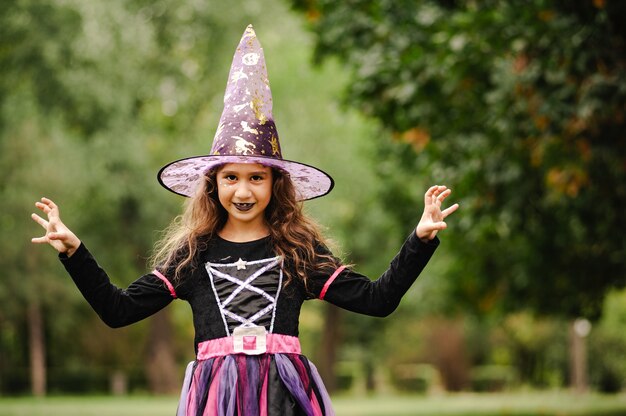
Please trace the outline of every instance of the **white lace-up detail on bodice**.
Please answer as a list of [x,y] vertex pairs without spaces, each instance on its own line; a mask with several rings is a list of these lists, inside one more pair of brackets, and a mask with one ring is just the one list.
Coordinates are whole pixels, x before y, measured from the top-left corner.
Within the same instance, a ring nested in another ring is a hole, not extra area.
[[283,279],[283,274],[281,256],[253,261],[245,261],[241,259],[232,263],[206,263],[205,267],[209,275],[212,288],[216,298],[227,335],[232,335],[233,330],[238,327],[264,326],[269,333],[273,332],[276,308]]

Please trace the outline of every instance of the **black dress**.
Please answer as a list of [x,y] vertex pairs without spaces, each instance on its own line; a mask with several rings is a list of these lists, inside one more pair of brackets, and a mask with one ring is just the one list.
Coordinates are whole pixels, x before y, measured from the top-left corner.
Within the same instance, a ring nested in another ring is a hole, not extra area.
[[268,238],[242,243],[229,242],[218,237],[206,242],[178,285],[171,282],[172,270],[156,270],[141,277],[124,290],[112,285],[106,273],[82,244],[71,258],[61,255],[61,260],[82,294],[105,323],[112,327],[121,327],[141,320],[157,312],[176,298],[187,301],[191,306],[195,331],[196,360],[188,366],[178,411],[178,415],[329,415],[333,413],[327,393],[314,365],[301,354],[297,337],[300,309],[305,300],[319,298],[353,312],[375,316],[386,316],[395,310],[403,296],[426,265],[439,243],[437,238],[425,244],[412,232],[385,272],[375,281],[344,267],[310,272],[307,287],[296,278],[286,285],[283,270],[290,264],[274,254]]

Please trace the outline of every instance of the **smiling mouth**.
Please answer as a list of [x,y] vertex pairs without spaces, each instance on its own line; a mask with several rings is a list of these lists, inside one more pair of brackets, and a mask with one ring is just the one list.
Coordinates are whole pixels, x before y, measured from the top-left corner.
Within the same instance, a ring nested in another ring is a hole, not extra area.
[[254,205],[254,203],[233,203],[233,204],[237,210],[245,212],[250,210]]

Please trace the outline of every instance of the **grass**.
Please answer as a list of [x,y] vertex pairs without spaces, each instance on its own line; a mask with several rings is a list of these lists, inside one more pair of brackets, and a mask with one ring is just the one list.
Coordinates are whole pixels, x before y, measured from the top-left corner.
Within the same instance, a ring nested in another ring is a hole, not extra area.
[[[565,392],[531,392],[527,393],[493,394],[458,394],[435,396],[396,396],[336,397],[333,401],[337,416],[393,416],[416,415],[473,416],[484,415],[529,416],[533,415],[550,416],[568,416],[572,415],[607,416],[626,415],[626,395],[603,395],[591,394],[580,396],[575,396]],[[171,416],[175,414],[177,399],[173,397],[130,396],[126,397],[92,396],[90,397],[53,397],[41,399],[27,397],[23,398],[0,398],[0,416],[52,416],[56,415],[73,416],[136,416],[140,415],[161,416]]]
[[502,415],[529,416],[533,415],[552,416],[588,415],[599,416],[609,416],[626,415],[626,395],[609,396],[592,394],[577,396],[562,392],[530,392],[528,393],[492,394],[474,394],[468,393],[437,396],[405,396],[364,398],[356,400],[352,398],[335,398],[334,403],[337,414],[343,416],[391,416],[426,415],[465,416]]

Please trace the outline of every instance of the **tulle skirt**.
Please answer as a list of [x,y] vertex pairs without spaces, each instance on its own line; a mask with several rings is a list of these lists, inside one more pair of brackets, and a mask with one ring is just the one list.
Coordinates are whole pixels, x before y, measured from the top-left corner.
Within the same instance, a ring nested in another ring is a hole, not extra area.
[[268,353],[259,355],[233,354],[195,361],[189,364],[186,371],[177,416],[285,416],[296,415],[319,416],[334,415],[328,394],[315,366],[302,355],[290,353]]

